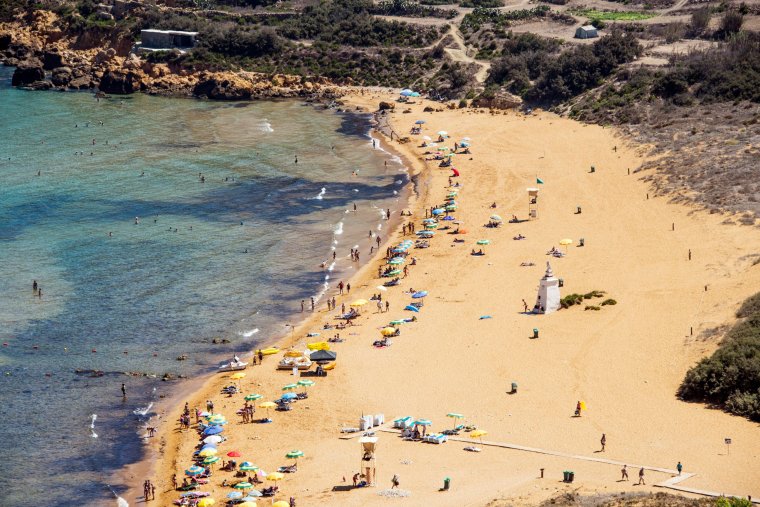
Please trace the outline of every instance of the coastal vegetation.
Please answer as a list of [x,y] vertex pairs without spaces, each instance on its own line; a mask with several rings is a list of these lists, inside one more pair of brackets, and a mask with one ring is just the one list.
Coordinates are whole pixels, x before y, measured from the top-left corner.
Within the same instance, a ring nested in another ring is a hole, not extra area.
[[592,20],[611,21],[636,21],[648,19],[655,17],[658,13],[643,11],[612,11],[592,9],[586,9],[573,9],[569,11],[572,14],[579,16],[586,17]]
[[746,300],[735,315],[739,320],[726,334],[719,347],[712,356],[702,359],[698,364],[688,371],[677,393],[680,399],[691,401],[705,402],[737,415],[743,416],[755,421],[760,421],[760,292]]

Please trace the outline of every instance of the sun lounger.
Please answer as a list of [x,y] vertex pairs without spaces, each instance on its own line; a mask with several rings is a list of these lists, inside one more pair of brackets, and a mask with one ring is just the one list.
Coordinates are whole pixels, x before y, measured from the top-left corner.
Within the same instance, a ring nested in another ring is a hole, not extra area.
[[410,427],[414,419],[410,416],[406,416],[397,418],[393,422],[393,428],[404,429]]
[[345,428],[341,428],[340,432],[343,433],[355,433],[361,431],[360,428],[354,427],[343,427]]
[[448,441],[448,436],[438,433],[440,434],[433,434],[427,435],[421,440],[424,442],[437,444],[441,444]]

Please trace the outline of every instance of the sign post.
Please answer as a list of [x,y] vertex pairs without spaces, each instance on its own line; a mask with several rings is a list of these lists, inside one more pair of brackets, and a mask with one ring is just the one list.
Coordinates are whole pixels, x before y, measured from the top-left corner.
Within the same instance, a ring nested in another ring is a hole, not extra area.
[[732,439],[730,438],[725,438],[724,441],[727,447],[727,455],[730,455],[730,446],[732,442]]

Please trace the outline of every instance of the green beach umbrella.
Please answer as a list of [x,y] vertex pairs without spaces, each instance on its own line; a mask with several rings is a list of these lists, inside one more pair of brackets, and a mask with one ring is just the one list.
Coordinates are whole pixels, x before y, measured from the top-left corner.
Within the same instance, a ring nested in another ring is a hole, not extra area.
[[247,482],[241,482],[234,485],[234,489],[250,489],[254,486],[251,483]]
[[390,325],[400,325],[405,323],[405,321],[403,320],[394,320],[389,322]]
[[387,276],[392,276],[397,275],[401,273],[401,270],[396,269],[387,273]]
[[405,261],[403,258],[397,257],[388,261],[388,264],[393,265],[400,265],[404,263]]
[[303,452],[299,450],[292,450],[286,454],[286,458],[292,459],[296,459],[305,456]]
[[484,239],[482,240],[478,240],[477,243],[479,245],[486,245],[490,244],[490,240]]
[[310,387],[316,384],[315,383],[315,382],[311,380],[308,379],[298,380],[297,384],[304,387]]
[[457,413],[448,413],[447,416],[448,417],[456,419],[460,419],[464,418],[464,415]]
[[413,424],[416,425],[426,426],[430,426],[432,425],[432,421],[428,419],[417,419],[419,420],[415,420]]
[[258,394],[250,394],[246,396],[245,396],[244,400],[247,401],[255,401],[262,398],[262,395]]
[[435,229],[439,226],[438,225],[437,223],[428,223],[430,224],[425,224],[424,228],[425,227],[427,229]]
[[249,463],[249,462],[245,462],[240,466],[240,470],[245,471],[258,471],[259,469],[260,468],[255,465]]
[[283,386],[282,390],[284,391],[296,389],[298,384],[292,383],[284,386]]
[[221,459],[220,458],[215,456],[211,456],[204,459],[203,462],[204,465],[210,465],[215,463],[219,461]]

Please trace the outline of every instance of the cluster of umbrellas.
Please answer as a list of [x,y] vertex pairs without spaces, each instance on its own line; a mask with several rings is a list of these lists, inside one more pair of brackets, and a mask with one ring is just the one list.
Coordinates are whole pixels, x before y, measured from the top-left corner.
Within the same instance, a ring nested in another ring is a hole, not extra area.
[[410,89],[406,88],[407,89],[402,89],[400,92],[400,96],[405,97],[419,97],[422,95],[418,92],[416,92]]

